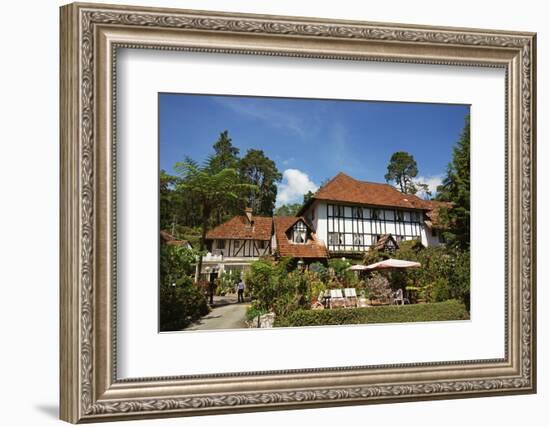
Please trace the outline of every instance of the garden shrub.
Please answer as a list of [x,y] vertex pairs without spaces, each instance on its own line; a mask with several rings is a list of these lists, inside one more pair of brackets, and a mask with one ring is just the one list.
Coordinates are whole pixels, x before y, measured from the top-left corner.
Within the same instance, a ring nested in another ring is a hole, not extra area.
[[370,299],[381,301],[386,301],[390,296],[392,292],[387,278],[379,273],[373,273],[371,277],[366,281],[366,296]]
[[236,286],[239,282],[241,278],[240,271],[232,270],[228,271],[224,271],[216,280],[216,295],[223,295],[231,293],[235,293]]
[[289,327],[337,325],[381,323],[397,323],[426,321],[469,320],[469,315],[463,303],[456,300],[449,300],[445,302],[426,304],[391,306],[382,306],[362,308],[350,308],[319,310],[298,310],[286,316],[276,318],[274,327]]
[[194,274],[194,269],[198,255],[198,251],[181,246],[173,245],[161,245],[160,250],[160,279],[162,284],[171,285],[186,276],[190,276]]
[[250,268],[246,275],[246,282],[256,307],[264,312],[272,311],[279,316],[284,316],[295,310],[302,308],[310,308],[313,299],[316,299],[321,291],[326,289],[326,285],[321,280],[318,273],[306,270],[302,271],[296,270],[288,272],[289,264],[286,259],[277,263],[267,260],[260,260],[252,263]]
[[431,288],[430,301],[433,302],[440,302],[448,300],[451,298],[451,293],[449,287],[449,283],[446,278],[440,277],[432,284]]
[[171,284],[165,283],[161,283],[160,290],[160,331],[173,331],[183,329],[211,311],[204,295],[188,276],[184,276],[183,278]]

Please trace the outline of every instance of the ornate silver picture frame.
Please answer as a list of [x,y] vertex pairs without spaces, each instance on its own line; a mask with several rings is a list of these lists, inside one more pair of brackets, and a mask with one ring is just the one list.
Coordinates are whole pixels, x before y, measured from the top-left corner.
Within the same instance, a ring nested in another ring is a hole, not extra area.
[[[376,23],[89,4],[72,4],[61,7],[60,118],[61,151],[60,258],[60,418],[71,423],[303,408],[528,393],[536,392],[536,184],[535,180],[536,130],[535,125],[536,37],[533,33]],[[493,359],[317,368],[163,377],[120,379],[117,374],[117,337],[116,130],[117,51],[122,48],[272,56],[455,66],[497,67],[504,70],[506,77],[502,95],[505,99],[505,177],[505,238],[505,327],[504,358]]]

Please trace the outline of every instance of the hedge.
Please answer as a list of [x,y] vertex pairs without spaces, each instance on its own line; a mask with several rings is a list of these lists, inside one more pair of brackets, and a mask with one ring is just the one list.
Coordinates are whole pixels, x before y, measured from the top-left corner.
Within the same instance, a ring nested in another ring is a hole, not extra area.
[[359,308],[347,308],[316,310],[297,310],[287,316],[277,318],[273,327],[340,325],[378,323],[396,323],[426,321],[465,320],[470,318],[464,304],[456,300],[449,300],[444,302],[425,304],[418,304],[395,306],[382,306]]

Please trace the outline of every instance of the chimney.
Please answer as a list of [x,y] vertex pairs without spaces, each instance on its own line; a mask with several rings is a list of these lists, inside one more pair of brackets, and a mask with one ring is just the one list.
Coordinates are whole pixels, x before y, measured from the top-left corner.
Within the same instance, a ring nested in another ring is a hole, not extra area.
[[251,225],[253,224],[252,208],[248,207],[246,208],[245,209],[245,214],[248,220],[250,226]]

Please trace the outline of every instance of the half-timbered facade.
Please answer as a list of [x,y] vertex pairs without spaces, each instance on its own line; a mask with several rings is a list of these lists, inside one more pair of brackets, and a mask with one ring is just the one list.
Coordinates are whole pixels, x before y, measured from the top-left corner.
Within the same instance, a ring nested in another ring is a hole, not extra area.
[[273,229],[273,221],[272,217],[254,216],[251,209],[246,209],[244,216],[236,216],[209,231],[206,235],[208,251],[207,255],[203,257],[203,265],[201,275],[205,278],[211,279],[212,274],[217,275],[227,271],[243,271],[252,261],[257,260],[261,257],[271,255],[272,251]]
[[437,213],[440,206],[439,202],[423,200],[414,195],[404,194],[390,185],[360,181],[340,173],[317,191],[299,213],[308,220],[316,231],[317,237],[325,243],[330,254],[360,253],[367,251],[385,235],[390,235],[398,242],[406,240],[418,240],[425,246],[441,245],[441,234],[437,227]]

